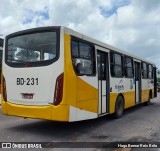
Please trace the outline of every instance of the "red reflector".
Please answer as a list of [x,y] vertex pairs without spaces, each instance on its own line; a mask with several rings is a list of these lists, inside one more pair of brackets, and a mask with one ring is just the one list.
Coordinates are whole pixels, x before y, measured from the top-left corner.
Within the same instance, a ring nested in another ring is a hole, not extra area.
[[2,96],[5,102],[7,102],[7,96],[6,83],[4,76],[2,74]]
[[25,64],[25,67],[32,67],[32,64]]
[[63,90],[63,82],[64,74],[63,73],[61,74],[57,77],[55,88],[54,99],[54,100],[53,104],[57,106],[58,105],[59,105],[62,100]]
[[60,28],[60,26],[53,26],[53,28]]

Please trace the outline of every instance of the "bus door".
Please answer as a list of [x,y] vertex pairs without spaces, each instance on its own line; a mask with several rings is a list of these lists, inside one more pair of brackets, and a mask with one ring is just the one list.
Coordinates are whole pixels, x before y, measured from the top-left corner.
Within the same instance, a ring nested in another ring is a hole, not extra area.
[[109,112],[109,76],[108,59],[108,53],[100,51],[99,49],[97,52],[97,62],[98,78],[98,82],[99,98],[99,115],[104,114]]
[[135,82],[135,99],[136,103],[140,103],[141,101],[141,64],[138,62],[134,62],[135,70],[135,78],[134,76]]

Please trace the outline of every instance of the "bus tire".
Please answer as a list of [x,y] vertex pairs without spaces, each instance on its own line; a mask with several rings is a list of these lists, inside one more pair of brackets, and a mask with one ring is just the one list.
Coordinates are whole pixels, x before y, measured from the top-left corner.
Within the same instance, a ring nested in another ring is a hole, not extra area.
[[151,105],[150,104],[150,101],[152,97],[152,92],[150,90],[149,94],[147,103],[146,101],[145,104],[147,106]]
[[123,115],[124,109],[124,101],[122,96],[120,94],[117,98],[115,106],[115,118],[119,118]]

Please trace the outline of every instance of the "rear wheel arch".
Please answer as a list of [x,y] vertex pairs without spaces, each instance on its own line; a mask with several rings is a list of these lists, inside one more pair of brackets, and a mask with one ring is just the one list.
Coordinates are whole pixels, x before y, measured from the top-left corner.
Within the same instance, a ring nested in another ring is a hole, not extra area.
[[152,90],[150,88],[149,95],[151,99],[152,97]]
[[116,99],[115,107],[115,111],[114,115],[115,113],[115,118],[119,118],[123,115],[125,104],[125,102],[123,94],[119,94]]
[[150,105],[150,99],[152,99],[152,90],[150,89],[148,96],[148,100],[144,103],[146,106]]

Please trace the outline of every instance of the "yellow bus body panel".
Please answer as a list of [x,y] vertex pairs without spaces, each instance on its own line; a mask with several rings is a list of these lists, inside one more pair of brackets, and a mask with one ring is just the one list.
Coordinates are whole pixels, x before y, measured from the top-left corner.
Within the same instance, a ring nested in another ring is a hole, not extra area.
[[63,98],[65,101],[65,103],[70,105],[74,107],[76,107],[76,77],[72,64],[71,52],[70,41],[70,36],[65,34],[64,37],[64,77],[63,94]]
[[95,88],[86,82],[84,81],[75,74],[72,63],[71,52],[71,46],[70,48],[71,39],[70,35],[65,34],[64,37],[64,58],[65,62],[64,67],[64,90],[63,97],[65,101],[65,103],[69,104],[71,106],[84,110],[96,113],[98,112],[98,89]]
[[131,107],[135,105],[135,92],[133,91],[129,92],[125,92],[124,95],[125,106],[124,107],[125,109]]
[[95,88],[87,83],[81,79],[82,78],[77,77],[77,107],[80,109],[96,113],[98,113],[98,89]]
[[3,108],[2,109],[3,114],[16,116],[29,118],[44,119],[48,120],[63,121],[68,121],[68,112],[69,114],[68,106],[66,105],[52,106],[54,105],[44,106],[30,106],[14,104],[9,102],[6,102],[2,101]]

